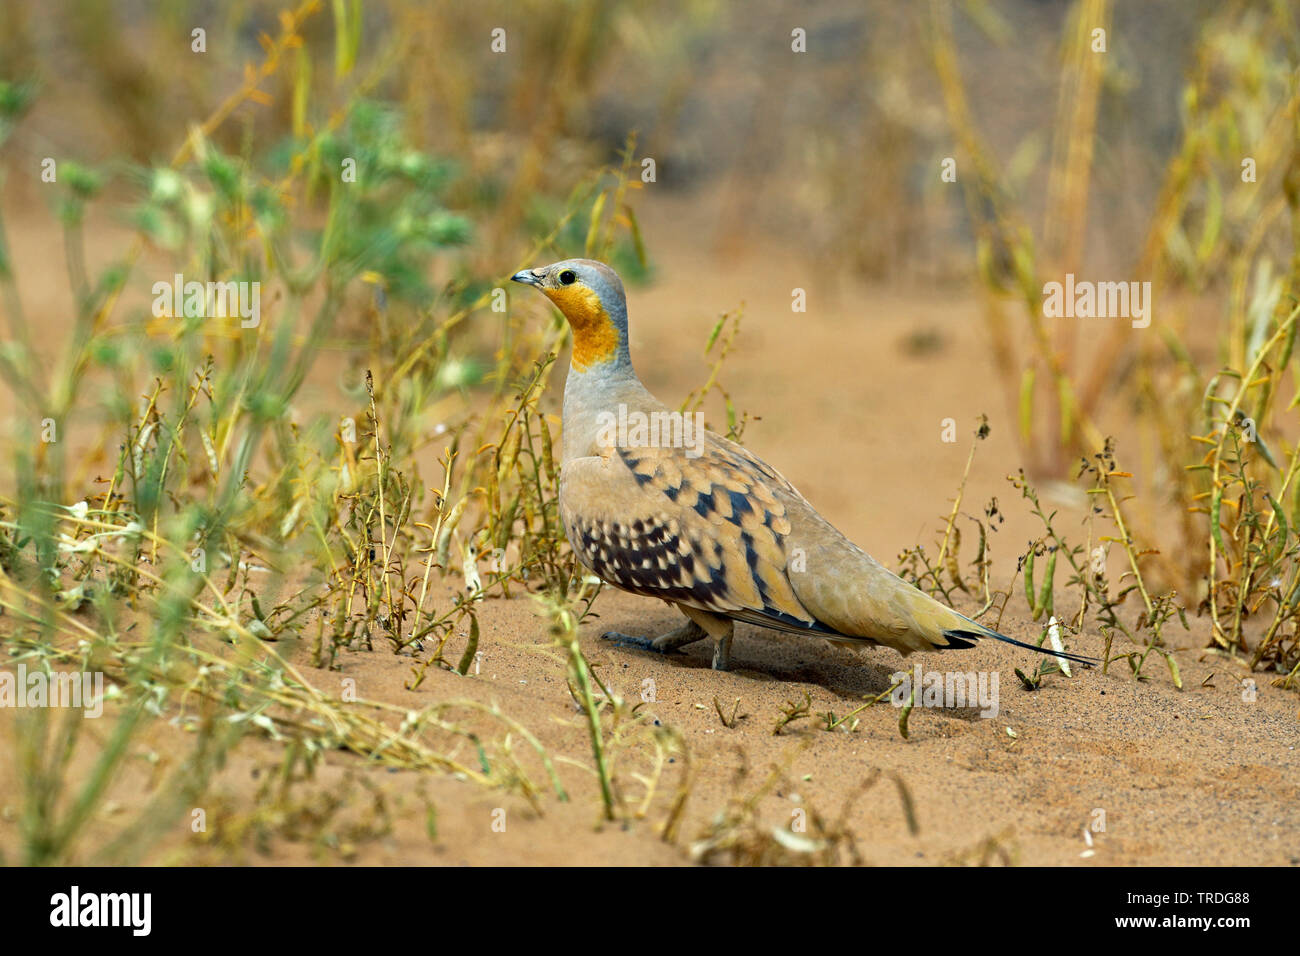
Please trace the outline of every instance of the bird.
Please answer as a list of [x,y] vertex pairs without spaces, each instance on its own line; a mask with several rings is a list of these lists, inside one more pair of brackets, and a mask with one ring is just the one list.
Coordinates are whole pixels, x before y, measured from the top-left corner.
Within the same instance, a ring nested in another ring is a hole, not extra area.
[[728,671],[736,622],[857,646],[885,646],[902,653],[968,648],[985,638],[1092,666],[1092,659],[1017,641],[966,617],[892,573],[828,522],[781,473],[739,444],[688,422],[658,429],[635,427],[650,422],[675,423],[677,413],[656,399],[636,375],[629,351],[626,294],[617,272],[601,261],[576,258],[514,273],[511,280],[538,289],[563,314],[572,332],[571,360],[563,395],[558,505],[564,532],[581,566],[617,589],[673,603],[687,618],[679,627],[654,637],[609,631],[603,636],[617,644],[667,654],[708,637],[713,640],[712,668]]

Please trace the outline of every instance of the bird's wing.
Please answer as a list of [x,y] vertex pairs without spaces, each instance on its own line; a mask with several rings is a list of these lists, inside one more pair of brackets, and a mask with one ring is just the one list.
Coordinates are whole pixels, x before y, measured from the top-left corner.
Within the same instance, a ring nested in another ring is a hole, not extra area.
[[617,447],[602,455],[573,459],[562,466],[560,503],[567,536],[583,564],[602,579],[622,589],[752,623],[798,633],[834,633],[811,614],[797,598],[787,576],[789,522],[782,496],[795,490],[779,473],[735,444],[709,434],[698,457],[674,447]]

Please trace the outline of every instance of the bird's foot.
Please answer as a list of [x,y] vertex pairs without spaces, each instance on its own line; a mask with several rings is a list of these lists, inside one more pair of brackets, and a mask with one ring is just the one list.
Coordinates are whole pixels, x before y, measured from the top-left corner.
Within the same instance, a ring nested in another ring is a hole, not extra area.
[[612,641],[615,646],[630,646],[662,654],[676,653],[679,648],[685,645],[704,638],[707,634],[691,620],[680,627],[654,638],[635,636],[614,631],[606,632],[602,638]]
[[633,647],[662,654],[678,653],[677,647],[659,643],[662,639],[631,635],[616,631],[609,631],[602,634],[602,639],[609,641],[616,647]]

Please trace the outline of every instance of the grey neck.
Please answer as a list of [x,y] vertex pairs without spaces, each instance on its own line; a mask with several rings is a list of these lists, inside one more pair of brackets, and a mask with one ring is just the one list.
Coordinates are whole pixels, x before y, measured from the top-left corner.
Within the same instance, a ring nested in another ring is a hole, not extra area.
[[632,366],[624,345],[619,358],[580,370],[571,364],[565,386],[563,410],[562,463],[577,458],[599,454],[597,438],[604,420],[602,413],[618,418],[620,404],[629,410],[646,411],[664,409],[641,383]]

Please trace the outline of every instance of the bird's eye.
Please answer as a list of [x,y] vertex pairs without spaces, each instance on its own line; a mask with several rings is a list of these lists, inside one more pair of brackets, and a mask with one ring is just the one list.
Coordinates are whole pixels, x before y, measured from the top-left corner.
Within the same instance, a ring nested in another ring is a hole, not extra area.
[[564,270],[558,276],[560,283],[564,285],[569,285],[574,283],[577,277],[574,271],[570,270]]

